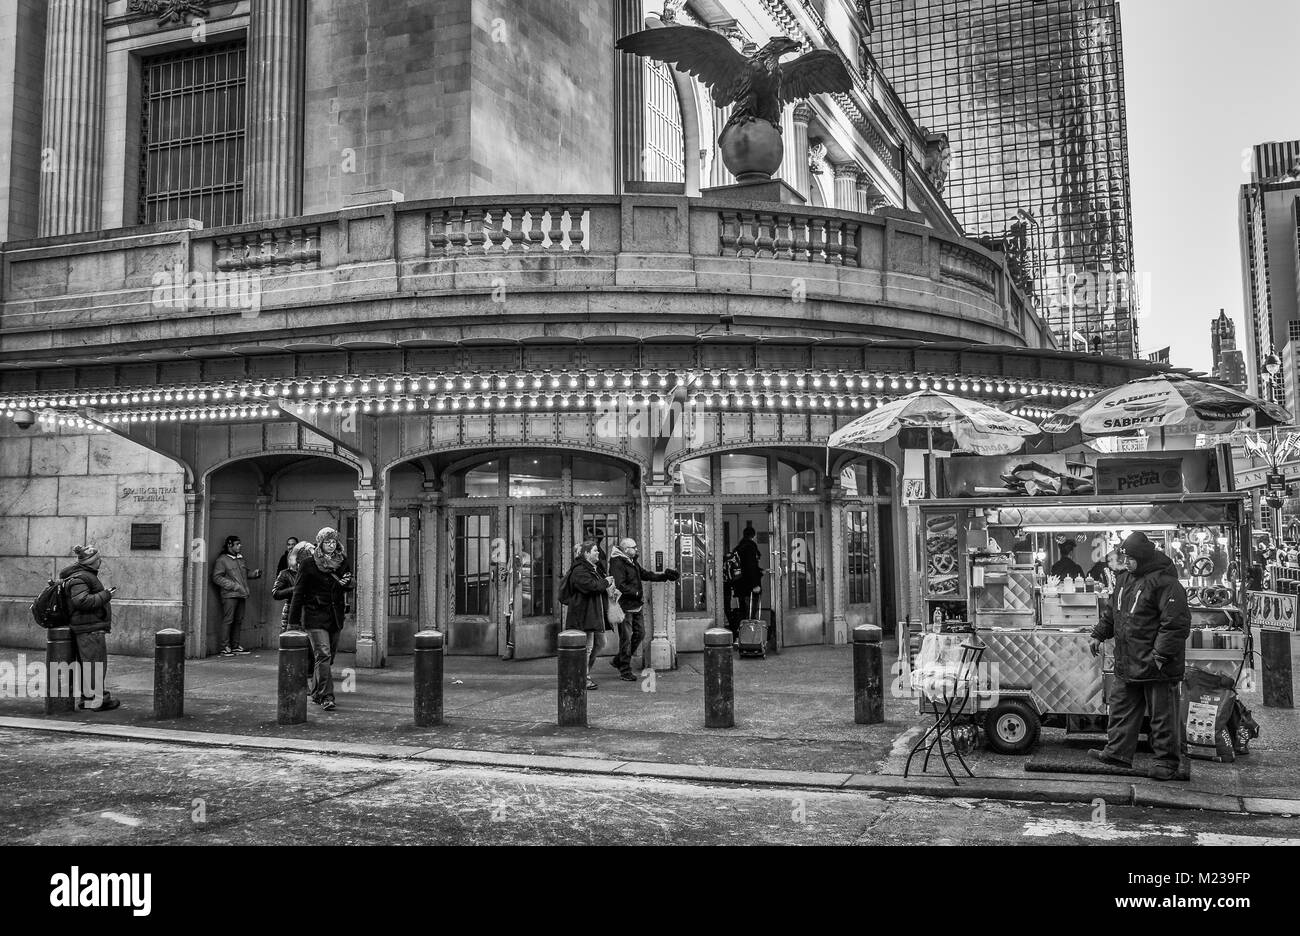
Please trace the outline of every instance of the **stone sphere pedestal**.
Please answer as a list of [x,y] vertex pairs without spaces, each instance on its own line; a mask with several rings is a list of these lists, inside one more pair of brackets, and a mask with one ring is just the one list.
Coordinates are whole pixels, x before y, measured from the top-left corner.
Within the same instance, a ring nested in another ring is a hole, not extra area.
[[783,156],[783,145],[782,136],[772,124],[765,120],[753,119],[728,126],[719,137],[720,150],[724,164],[739,182],[768,181],[780,167]]

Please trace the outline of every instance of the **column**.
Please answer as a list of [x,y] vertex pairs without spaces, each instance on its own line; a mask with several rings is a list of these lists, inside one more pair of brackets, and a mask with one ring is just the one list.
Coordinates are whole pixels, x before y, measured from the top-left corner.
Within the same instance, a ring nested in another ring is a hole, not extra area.
[[418,629],[435,629],[446,632],[444,616],[439,606],[441,576],[439,570],[443,567],[439,560],[439,553],[443,518],[442,493],[431,490],[422,495],[420,509],[420,540],[421,546],[419,575],[420,585]]
[[795,124],[791,109],[787,107],[782,109],[780,129],[782,134],[783,152],[782,163],[774,176],[793,186],[798,173],[798,167],[801,162],[806,163],[806,154],[797,152],[795,144]]
[[385,666],[387,647],[386,593],[387,589],[386,553],[386,493],[376,488],[364,488],[354,492],[357,505],[357,555],[354,559],[357,640],[356,663],[358,667],[378,668]]
[[[645,112],[643,63],[640,57],[619,51],[613,51],[617,57],[615,63],[615,115],[616,149],[619,165],[615,183],[615,194],[622,192],[623,182],[640,180],[642,176],[642,162],[645,145]],[[642,0],[616,0],[614,11],[614,35],[620,38],[645,28]]]
[[278,647],[279,616],[280,603],[271,599],[271,588],[275,579],[279,552],[270,541],[270,518],[273,499],[270,494],[261,494],[254,500],[256,508],[254,538],[256,546],[255,558],[250,560],[250,567],[262,569],[262,578],[251,584],[245,619],[258,631],[259,647]]
[[850,642],[846,613],[848,602],[846,575],[847,571],[847,559],[845,546],[844,491],[837,477],[829,499],[829,541],[831,562],[828,579],[830,584],[830,607],[833,643],[837,645]]
[[201,658],[206,654],[207,626],[206,617],[207,599],[210,587],[208,561],[211,554],[206,541],[206,514],[201,491],[186,491],[184,495],[185,502],[184,541],[186,551],[184,569],[182,627],[186,635],[186,657]]
[[883,205],[888,204],[888,199],[874,183],[870,176],[865,172],[859,172],[857,179],[858,211],[862,213],[871,213]]
[[39,236],[53,236],[98,230],[101,225],[100,207],[102,175],[105,46],[104,27],[105,0],[50,0],[47,21],[42,125],[39,224]]
[[813,111],[806,101],[802,101],[794,107],[792,114],[793,132],[787,143],[794,160],[793,165],[793,175],[789,182],[799,193],[811,202],[811,183],[808,160],[809,136],[809,125],[813,116]]
[[[655,551],[663,550],[665,558],[665,568],[673,567],[673,558],[671,485],[646,485],[645,494],[647,524],[643,534],[644,545],[642,561],[652,563]],[[676,636],[675,631],[675,589],[670,587],[664,590],[664,599],[650,602],[651,618],[649,625],[649,665],[657,671],[675,669]]]
[[263,221],[298,216],[302,210],[304,64],[306,40],[306,0],[251,0],[248,41],[248,103],[245,211],[246,221]]
[[858,182],[859,170],[856,164],[851,162],[834,164],[834,197],[836,209],[848,211],[858,211]]

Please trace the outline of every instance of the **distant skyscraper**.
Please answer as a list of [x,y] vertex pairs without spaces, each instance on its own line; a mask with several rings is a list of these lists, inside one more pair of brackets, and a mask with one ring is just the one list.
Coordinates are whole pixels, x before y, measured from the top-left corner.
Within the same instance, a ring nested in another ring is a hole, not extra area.
[[[1246,341],[1248,391],[1261,395],[1268,378],[1263,365],[1271,350],[1281,355],[1290,340],[1289,324],[1300,320],[1300,265],[1296,262],[1300,251],[1300,140],[1256,145],[1251,160],[1251,181],[1241,188],[1239,224],[1241,243],[1244,303],[1247,318]],[[1281,403],[1284,398],[1283,388],[1276,382],[1273,387],[1274,398]]]
[[953,158],[945,196],[969,233],[1012,240],[1028,226],[1035,296],[1065,347],[1136,358],[1138,294],[1135,284],[1119,0],[874,0],[872,48],[880,67],[920,125],[949,134]]
[[1236,346],[1235,331],[1235,324],[1222,308],[1218,317],[1211,324],[1212,376],[1239,389],[1245,389],[1247,383],[1244,356]]

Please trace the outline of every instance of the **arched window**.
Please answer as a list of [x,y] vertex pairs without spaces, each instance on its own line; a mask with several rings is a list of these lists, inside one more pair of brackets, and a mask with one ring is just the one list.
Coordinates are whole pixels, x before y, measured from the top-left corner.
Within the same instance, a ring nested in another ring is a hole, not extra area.
[[642,157],[642,173],[644,181],[659,182],[685,182],[684,143],[681,110],[675,85],[667,65],[644,58],[643,63],[645,94],[645,151]]

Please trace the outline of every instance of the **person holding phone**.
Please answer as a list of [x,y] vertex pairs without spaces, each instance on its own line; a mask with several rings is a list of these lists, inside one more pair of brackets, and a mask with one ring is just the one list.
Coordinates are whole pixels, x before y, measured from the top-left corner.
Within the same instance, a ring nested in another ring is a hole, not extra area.
[[346,593],[354,588],[353,573],[336,530],[326,527],[317,532],[315,548],[300,558],[298,576],[293,588],[288,617],[289,629],[306,629],[310,638],[314,661],[312,700],[329,712],[336,708],[331,669],[344,623]]
[[94,545],[78,545],[72,549],[78,561],[60,571],[59,576],[65,583],[76,659],[81,671],[81,699],[77,707],[90,711],[107,711],[120,707],[120,701],[111,697],[104,682],[107,663],[106,636],[111,631],[111,599],[117,587],[105,588],[99,577],[103,557]]

